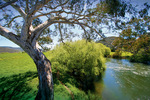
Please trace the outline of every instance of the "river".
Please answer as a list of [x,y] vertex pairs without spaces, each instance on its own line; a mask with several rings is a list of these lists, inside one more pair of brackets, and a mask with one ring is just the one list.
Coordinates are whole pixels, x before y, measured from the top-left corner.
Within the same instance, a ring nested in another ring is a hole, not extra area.
[[95,87],[95,93],[102,96],[102,100],[150,100],[150,65],[146,65],[139,63],[132,63],[130,62],[126,59],[120,59],[122,60],[114,59],[107,59],[107,63],[106,64],[107,68],[103,76],[102,80],[94,83]]

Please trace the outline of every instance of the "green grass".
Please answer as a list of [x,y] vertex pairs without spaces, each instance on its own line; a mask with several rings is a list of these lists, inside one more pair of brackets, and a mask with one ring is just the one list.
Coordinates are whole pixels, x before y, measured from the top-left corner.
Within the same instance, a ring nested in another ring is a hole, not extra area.
[[[34,100],[35,97],[37,93],[38,89],[37,90],[38,84],[38,79],[37,70],[35,65],[32,59],[25,53],[0,53],[0,100]],[[55,100],[71,100],[71,96],[64,86],[56,79],[54,79],[55,83],[54,84],[54,96]],[[90,94],[86,94],[82,91],[80,90],[76,87],[70,84],[66,84],[66,86],[68,86],[73,93],[75,97],[75,100],[81,99],[82,97],[82,100],[89,100],[88,97],[90,98],[94,98],[94,95]],[[50,53],[51,52],[46,52],[45,54],[49,60],[51,58]],[[99,100],[97,99],[92,99],[95,100]]]
[[25,53],[0,53],[0,99],[9,100],[7,99],[24,100],[31,100],[35,98],[37,91],[38,81],[37,76],[37,72],[36,67],[33,62],[31,58]]
[[32,72],[36,72],[36,70],[37,72],[36,67],[34,63],[30,57],[25,53],[1,53],[0,56],[0,69],[1,67],[0,73],[0,77],[6,77],[11,76],[16,74],[25,73],[30,71]]
[[[2,99],[6,100],[10,99],[17,100],[34,100],[35,97],[37,93],[38,89],[37,90],[38,84],[38,79],[37,70],[35,65],[32,59],[25,53],[0,53],[0,100]],[[71,100],[69,93],[68,94],[66,90],[60,83],[54,85],[55,89],[54,88],[55,96],[55,100],[60,100],[61,97],[61,100]],[[44,53],[47,55],[50,53]],[[66,92],[63,91],[65,90]]]

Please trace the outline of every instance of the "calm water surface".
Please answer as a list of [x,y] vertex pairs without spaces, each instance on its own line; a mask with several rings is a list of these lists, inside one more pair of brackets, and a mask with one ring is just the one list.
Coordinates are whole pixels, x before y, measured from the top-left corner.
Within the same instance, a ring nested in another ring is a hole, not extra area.
[[95,91],[96,94],[101,95],[103,100],[150,100],[150,65],[146,65],[139,63],[132,63],[125,59],[118,60],[116,59],[107,59],[107,63],[106,64],[107,68],[105,72],[102,80],[94,83],[96,88]]

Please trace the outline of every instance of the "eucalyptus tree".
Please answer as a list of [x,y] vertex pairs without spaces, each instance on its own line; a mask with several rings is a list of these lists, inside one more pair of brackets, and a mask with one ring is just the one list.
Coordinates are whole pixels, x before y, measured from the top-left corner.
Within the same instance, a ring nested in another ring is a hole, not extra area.
[[[150,34],[149,35],[150,27],[150,17],[148,13],[150,6],[148,3],[144,3],[143,8],[141,9],[136,9],[135,15],[130,18],[130,19],[125,22],[127,23],[123,23],[122,26],[123,27],[121,33],[119,34],[119,38],[115,40],[113,44],[119,49],[121,50],[123,49],[127,51],[129,51],[135,54],[137,54],[140,49],[143,48],[147,49],[149,45],[150,44],[146,44],[146,40],[148,42],[150,40],[145,38],[145,37],[149,38]],[[140,42],[139,42],[140,40],[142,41]],[[144,40],[141,39],[146,39]],[[143,41],[143,44],[142,42]]]
[[59,40],[62,41],[66,38],[70,37],[71,36],[77,36],[71,30],[70,32],[70,28],[74,28],[78,27],[84,31],[85,37],[92,35],[94,38],[98,36],[102,37],[104,36],[101,31],[101,27],[102,23],[104,23],[108,25],[110,20],[112,21],[114,18],[112,17],[123,16],[124,16],[126,8],[126,7],[125,3],[122,3],[118,0],[108,0],[104,1],[104,0],[100,1],[96,0],[4,0],[0,1],[0,14],[1,12],[0,18],[1,16],[0,22],[1,20],[0,27],[0,35],[1,35],[12,41],[18,45],[32,58],[36,65],[38,73],[39,82],[38,93],[36,97],[36,99],[43,100],[53,100],[54,98],[53,79],[52,75],[51,64],[50,62],[42,52],[40,48],[39,49],[39,44],[46,43],[41,41],[52,41],[51,35],[55,36],[59,36]]

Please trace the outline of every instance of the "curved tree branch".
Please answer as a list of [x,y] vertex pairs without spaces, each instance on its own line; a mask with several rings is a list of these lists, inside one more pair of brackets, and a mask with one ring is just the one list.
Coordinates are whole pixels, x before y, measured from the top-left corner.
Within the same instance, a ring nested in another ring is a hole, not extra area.
[[28,14],[29,17],[35,14],[37,11],[38,10],[41,8],[50,1],[52,0],[47,0],[39,1],[37,0],[35,6],[32,7]]
[[[31,41],[34,41],[35,44],[35,42],[42,33],[42,31],[51,25],[55,23],[59,23],[58,24],[60,23],[67,24],[75,24],[80,25],[83,29],[83,27],[87,27],[95,31],[95,33],[96,33],[101,37],[103,37],[98,31],[87,24],[85,23],[80,22],[74,19],[75,20],[69,20],[65,18],[60,16],[55,16],[57,17],[54,17],[50,19],[49,19],[43,23],[37,26],[32,32],[31,37]],[[84,30],[85,32],[85,29]]]
[[18,45],[21,45],[21,41],[20,37],[9,31],[5,28],[0,25],[0,35],[1,35],[8,39],[12,41]]
[[16,4],[14,3],[19,0],[11,0],[13,1],[7,0],[3,0],[7,3],[4,5],[8,5],[6,6],[10,5],[19,12],[21,16],[22,16],[25,20],[26,14],[21,8],[22,7],[20,7]]
[[9,25],[17,18],[22,16],[19,15],[14,17],[13,17],[9,23],[7,24]]
[[0,5],[0,9],[1,9],[12,4],[13,3],[14,3],[19,0],[11,0],[13,1],[9,1],[5,3]]
[[26,17],[26,13],[20,8],[22,7],[20,7],[16,4],[12,4],[11,6],[19,12],[21,16],[25,19]]
[[[89,17],[93,15],[93,13],[87,14],[88,15],[81,14],[74,12],[68,12],[63,10],[59,10],[57,11],[52,11],[48,13],[42,13],[33,17],[32,16],[32,20],[36,19],[36,18],[49,15],[53,13],[60,13],[58,14],[64,13],[70,15],[68,14],[72,15],[75,15],[79,17],[77,18],[82,17],[84,18]],[[82,19],[83,18],[79,19],[82,20]]]

